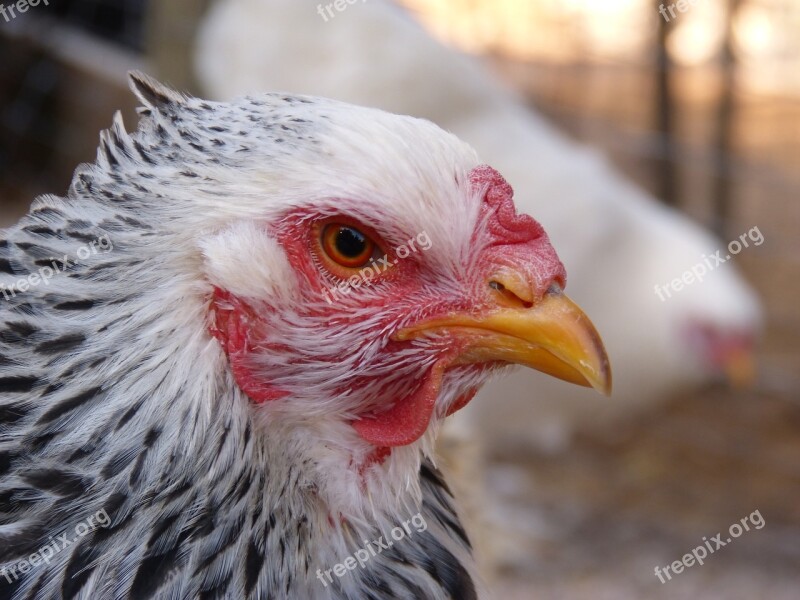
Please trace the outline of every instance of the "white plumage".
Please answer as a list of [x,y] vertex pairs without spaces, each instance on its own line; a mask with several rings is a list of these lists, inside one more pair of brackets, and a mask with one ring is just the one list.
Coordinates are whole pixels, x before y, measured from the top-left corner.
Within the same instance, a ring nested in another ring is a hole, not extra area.
[[[669,282],[724,245],[684,217],[664,207],[613,171],[598,154],[568,141],[476,65],[439,45],[402,11],[384,0],[356,3],[326,22],[317,13],[317,0],[219,0],[208,15],[198,41],[196,56],[197,72],[207,94],[223,99],[245,92],[280,89],[318,94],[430,119],[474,145],[482,157],[502,171],[516,190],[519,210],[536,215],[549,232],[571,276],[570,294],[589,311],[604,336],[615,371],[615,398],[599,402],[590,392],[525,371],[487,387],[484,401],[471,403],[487,439],[563,442],[573,428],[608,423],[677,390],[708,381],[719,374],[704,362],[703,349],[693,345],[689,330],[700,323],[722,339],[754,336],[761,324],[759,301],[731,263],[663,302],[654,292],[654,285]],[[498,410],[495,400],[502,396],[504,410]]]

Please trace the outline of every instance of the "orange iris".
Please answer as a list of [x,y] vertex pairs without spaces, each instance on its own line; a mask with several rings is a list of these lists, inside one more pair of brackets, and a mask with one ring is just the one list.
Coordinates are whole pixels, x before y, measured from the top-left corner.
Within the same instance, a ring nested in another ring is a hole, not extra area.
[[355,227],[339,223],[331,223],[324,227],[321,237],[321,245],[326,255],[337,264],[348,269],[359,269],[364,267],[376,256],[377,246],[368,236]]

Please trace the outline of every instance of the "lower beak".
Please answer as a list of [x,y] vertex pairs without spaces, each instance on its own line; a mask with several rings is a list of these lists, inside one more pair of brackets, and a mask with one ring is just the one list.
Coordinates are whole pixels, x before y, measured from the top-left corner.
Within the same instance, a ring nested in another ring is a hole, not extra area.
[[562,293],[548,293],[533,308],[499,308],[485,314],[476,316],[464,313],[455,313],[426,321],[401,330],[394,337],[399,341],[416,339],[433,335],[446,335],[453,338],[461,349],[451,364],[456,365],[474,364],[499,361],[523,365],[572,383],[593,388],[606,395],[610,394],[612,383],[610,364],[599,334],[583,311]]

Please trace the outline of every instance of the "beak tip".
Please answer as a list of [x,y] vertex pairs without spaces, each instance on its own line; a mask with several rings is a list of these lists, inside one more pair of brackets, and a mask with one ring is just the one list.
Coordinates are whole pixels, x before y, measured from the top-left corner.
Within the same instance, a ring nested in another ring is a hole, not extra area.
[[612,395],[613,387],[613,377],[611,368],[608,359],[606,358],[604,373],[604,383],[601,394],[602,392],[606,397],[610,397]]
[[592,359],[585,362],[581,361],[582,366],[587,370],[582,373],[588,385],[596,391],[604,396],[609,397],[612,395],[613,383],[613,378],[611,364],[602,340],[591,325],[593,353]]
[[596,391],[606,397],[610,397],[612,395],[613,387],[612,377],[610,369],[606,369],[603,373],[601,377],[599,377],[594,381],[590,383],[591,387]]

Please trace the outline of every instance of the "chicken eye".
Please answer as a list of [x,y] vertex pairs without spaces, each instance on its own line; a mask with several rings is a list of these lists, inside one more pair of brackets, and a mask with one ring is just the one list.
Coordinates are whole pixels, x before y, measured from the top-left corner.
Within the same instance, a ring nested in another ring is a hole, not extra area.
[[364,267],[375,256],[376,246],[374,242],[362,232],[351,226],[340,224],[328,224],[322,231],[322,248],[330,259],[343,267],[357,269]]

